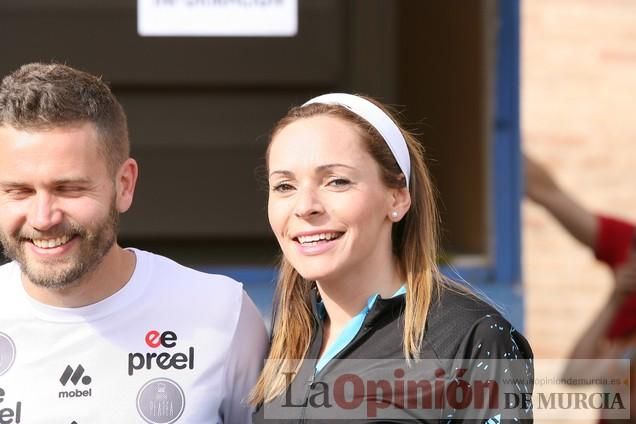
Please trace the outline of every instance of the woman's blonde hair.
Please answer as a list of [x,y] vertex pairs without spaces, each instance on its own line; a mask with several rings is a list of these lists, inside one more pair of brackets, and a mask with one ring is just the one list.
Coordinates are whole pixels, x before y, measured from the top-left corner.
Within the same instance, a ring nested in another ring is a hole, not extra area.
[[[406,303],[403,319],[403,351],[406,359],[416,359],[420,350],[431,300],[441,280],[437,264],[439,221],[435,200],[435,191],[424,158],[424,149],[412,134],[398,125],[406,140],[411,162],[411,177],[409,183],[411,206],[401,221],[392,225],[392,247],[399,269],[406,281]],[[283,256],[280,263],[275,299],[271,346],[268,359],[251,395],[252,402],[256,404],[269,402],[284,391],[289,382],[289,374],[298,370],[301,361],[307,353],[316,324],[311,305],[311,291],[316,283],[304,279]],[[374,127],[357,115],[340,105],[310,104],[291,109],[273,128],[270,138],[270,144],[279,131],[294,121],[319,115],[331,116],[352,123],[359,133],[364,147],[379,165],[383,182],[389,188],[401,188],[406,186],[405,178],[386,143]],[[382,105],[372,99],[364,97],[378,106],[398,124],[393,115]]]

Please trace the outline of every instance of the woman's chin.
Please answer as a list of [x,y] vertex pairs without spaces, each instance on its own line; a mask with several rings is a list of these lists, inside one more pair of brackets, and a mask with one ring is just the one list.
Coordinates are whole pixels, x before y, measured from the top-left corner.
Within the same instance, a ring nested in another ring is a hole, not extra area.
[[294,267],[298,272],[305,280],[312,281],[322,281],[329,280],[333,273],[329,272],[326,272],[324,268],[318,269],[313,268],[315,267]]

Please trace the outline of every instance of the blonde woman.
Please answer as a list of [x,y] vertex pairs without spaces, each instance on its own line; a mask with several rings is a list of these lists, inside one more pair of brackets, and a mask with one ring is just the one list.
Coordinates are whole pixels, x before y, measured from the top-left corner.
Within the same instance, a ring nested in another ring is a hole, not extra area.
[[[268,212],[270,224],[283,252],[278,284],[270,355],[251,398],[256,405],[255,423],[331,421],[340,418],[348,421],[381,422],[430,421],[469,418],[498,421],[506,417],[532,419],[528,397],[531,390],[531,350],[526,341],[497,311],[461,287],[442,278],[436,264],[438,244],[438,218],[433,187],[424,160],[423,148],[412,135],[400,128],[385,107],[370,98],[350,94],[334,93],[320,96],[294,108],[274,126],[267,154],[269,189]],[[477,379],[491,382],[505,372],[526,379],[511,399],[525,400],[522,407],[508,408],[500,402],[479,405],[469,384]],[[493,363],[489,369],[485,361],[498,358],[510,363],[516,358],[525,359],[522,368]]]

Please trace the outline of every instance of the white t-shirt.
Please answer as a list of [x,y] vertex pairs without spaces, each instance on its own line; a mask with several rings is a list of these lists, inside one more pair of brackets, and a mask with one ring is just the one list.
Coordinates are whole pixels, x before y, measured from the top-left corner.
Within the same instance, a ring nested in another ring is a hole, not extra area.
[[137,258],[135,271],[129,282],[115,294],[95,304],[77,308],[54,307],[37,302],[27,295],[21,283],[19,267],[15,262],[0,266],[0,423],[53,424],[140,423],[171,424],[251,423],[251,410],[245,400],[263,364],[268,337],[261,316],[239,283],[225,276],[207,274],[184,267],[166,258],[132,248]]

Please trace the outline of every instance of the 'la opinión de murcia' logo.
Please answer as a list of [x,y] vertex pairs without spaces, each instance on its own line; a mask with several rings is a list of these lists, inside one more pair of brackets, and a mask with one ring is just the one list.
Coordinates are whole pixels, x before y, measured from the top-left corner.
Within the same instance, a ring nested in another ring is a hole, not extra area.
[[9,405],[5,404],[6,393],[4,389],[0,387],[0,424],[6,424],[21,423],[21,418],[22,402],[18,400],[15,405],[11,404]]
[[[155,366],[160,369],[165,370],[173,368],[179,370],[187,368],[194,369],[194,347],[190,346],[186,353],[180,352],[165,351],[161,352],[153,351],[142,353],[129,353],[128,358],[128,375],[132,376],[135,371],[145,369],[150,370]],[[145,342],[148,347],[152,349],[157,349],[161,348],[168,349],[172,349],[177,346],[178,338],[175,332],[171,331],[165,331],[161,333],[156,330],[149,330],[145,336]]]

